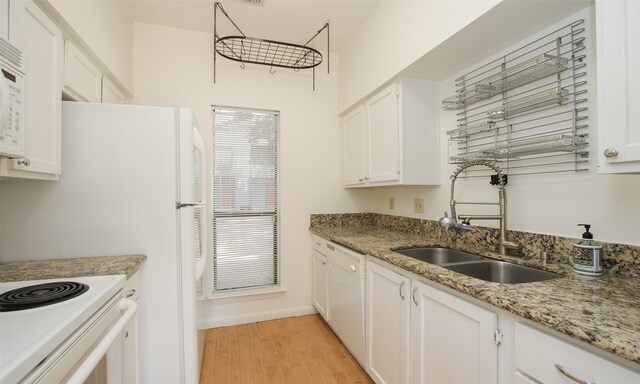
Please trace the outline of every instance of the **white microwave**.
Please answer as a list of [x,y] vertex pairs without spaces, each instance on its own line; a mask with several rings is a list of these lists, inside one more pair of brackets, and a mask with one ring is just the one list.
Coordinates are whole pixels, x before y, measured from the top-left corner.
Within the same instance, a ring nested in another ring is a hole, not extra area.
[[24,54],[5,39],[0,37],[0,152],[0,156],[12,158],[19,158],[24,157],[25,117],[24,110],[25,112],[25,81]]

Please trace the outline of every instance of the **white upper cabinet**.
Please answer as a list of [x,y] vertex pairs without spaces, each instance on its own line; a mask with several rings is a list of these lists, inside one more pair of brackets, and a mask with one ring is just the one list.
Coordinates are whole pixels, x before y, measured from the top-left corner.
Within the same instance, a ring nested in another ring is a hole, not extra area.
[[102,103],[117,104],[123,104],[126,100],[126,95],[122,92],[120,88],[116,86],[112,80],[108,77],[103,76],[102,79],[102,98],[101,96]]
[[637,0],[617,1],[597,0],[596,7],[598,109],[598,153],[600,173],[640,173],[640,114],[636,109],[640,104],[640,22],[640,4]]
[[390,85],[371,97],[343,118],[344,140],[344,187],[402,185],[436,185],[440,183],[439,164],[438,103],[436,86],[432,83],[415,80],[402,80]]
[[91,102],[101,102],[102,98],[102,73],[82,51],[70,40],[65,40],[64,83],[64,92],[76,100]]
[[343,119],[344,141],[344,186],[352,186],[365,184],[366,164],[366,110],[364,106],[359,106],[358,108],[347,115]]
[[368,181],[372,183],[379,182],[397,182],[400,177],[400,129],[398,84],[393,84],[366,101],[367,120],[369,124],[366,139],[369,151],[366,165]]
[[50,18],[32,1],[11,1],[9,38],[10,42],[23,51],[25,55],[25,156],[28,161],[4,159],[0,160],[0,176],[5,177],[57,180],[61,170],[61,104],[63,53],[63,41],[62,32]]
[[77,101],[98,102],[116,104],[124,103],[126,97],[123,91],[108,76],[103,73],[89,56],[70,40],[65,40],[64,85],[63,92],[72,99]]
[[9,18],[9,5],[8,0],[0,0],[0,36],[3,38],[8,40]]

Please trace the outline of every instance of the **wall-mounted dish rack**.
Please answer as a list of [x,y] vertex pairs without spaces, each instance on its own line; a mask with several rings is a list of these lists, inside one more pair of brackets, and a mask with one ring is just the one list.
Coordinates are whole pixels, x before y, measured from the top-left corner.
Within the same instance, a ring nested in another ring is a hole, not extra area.
[[[588,126],[586,49],[584,20],[577,20],[465,74],[455,80],[456,94],[441,101],[444,110],[459,111],[456,115],[457,127],[448,131],[449,139],[449,163],[456,164],[477,160],[495,160],[507,174],[517,175],[588,170]],[[468,170],[466,177],[481,176],[484,171]]]

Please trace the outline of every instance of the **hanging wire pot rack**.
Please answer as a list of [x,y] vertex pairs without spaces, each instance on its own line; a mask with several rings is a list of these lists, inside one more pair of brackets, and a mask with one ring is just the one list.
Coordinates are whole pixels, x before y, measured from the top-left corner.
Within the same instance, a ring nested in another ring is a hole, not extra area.
[[[317,33],[303,45],[272,40],[250,37],[246,36],[224,9],[220,2],[214,2],[214,37],[215,41],[214,48],[214,84],[216,80],[216,63],[217,55],[240,63],[243,70],[246,63],[270,66],[270,74],[275,74],[274,67],[293,69],[297,71],[303,69],[313,69],[313,88],[315,91],[315,68],[323,62],[323,55],[317,50],[307,45],[325,30],[327,31],[327,73],[330,73],[329,60],[329,22],[325,23]],[[222,12],[241,35],[218,36],[217,31],[217,21],[218,10]]]

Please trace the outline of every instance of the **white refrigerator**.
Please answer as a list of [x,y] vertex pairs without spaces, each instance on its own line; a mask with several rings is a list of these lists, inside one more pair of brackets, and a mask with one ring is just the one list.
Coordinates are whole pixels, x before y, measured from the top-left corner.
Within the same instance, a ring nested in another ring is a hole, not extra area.
[[[196,283],[203,270],[206,259],[203,238],[205,209],[201,205],[204,174],[204,152],[192,112],[184,108],[156,107],[64,102],[62,118],[62,172],[59,182],[9,181],[2,184],[3,214],[10,219],[10,225],[3,225],[2,251],[4,260],[23,260],[131,254],[146,254],[147,259],[141,270],[141,289],[138,320],[138,358],[140,383],[177,383],[194,384],[198,382],[203,338],[198,336],[197,322],[201,305],[196,305]],[[199,146],[194,148],[194,131]]]

